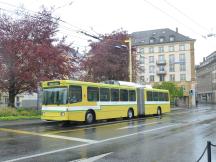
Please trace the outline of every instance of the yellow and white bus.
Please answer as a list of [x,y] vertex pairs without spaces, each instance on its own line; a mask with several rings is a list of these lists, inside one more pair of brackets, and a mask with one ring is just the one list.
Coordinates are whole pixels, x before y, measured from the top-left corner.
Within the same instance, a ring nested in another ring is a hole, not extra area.
[[89,124],[97,120],[106,119],[126,117],[130,119],[134,117],[155,114],[161,115],[163,113],[170,112],[170,103],[169,94],[168,90],[157,89],[149,88],[145,88],[144,86],[130,85],[120,85],[120,82],[117,84],[93,83],[89,82],[76,81],[70,80],[55,80],[49,81],[42,82],[43,95],[42,112],[42,120],[69,121],[84,121]]

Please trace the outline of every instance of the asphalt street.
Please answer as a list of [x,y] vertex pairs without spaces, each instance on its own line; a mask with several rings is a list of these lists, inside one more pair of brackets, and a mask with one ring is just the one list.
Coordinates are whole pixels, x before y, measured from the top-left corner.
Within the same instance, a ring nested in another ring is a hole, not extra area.
[[[57,122],[44,123],[40,122],[37,124],[26,124],[14,125],[12,124],[0,125],[0,161],[33,161],[44,162],[46,161],[89,162],[97,161],[104,162],[114,161],[118,162],[123,161],[133,162],[137,161],[144,162],[195,162],[200,156],[206,146],[207,140],[216,145],[216,105],[199,105],[199,107],[192,109],[187,108],[174,111],[170,113],[164,114],[161,118],[154,116],[133,119],[132,121],[128,120],[112,120],[107,122],[103,121],[98,122],[92,125],[85,125],[81,123],[75,123],[65,124]],[[216,147],[212,147],[212,162],[216,161]],[[200,162],[207,162],[206,153]]]

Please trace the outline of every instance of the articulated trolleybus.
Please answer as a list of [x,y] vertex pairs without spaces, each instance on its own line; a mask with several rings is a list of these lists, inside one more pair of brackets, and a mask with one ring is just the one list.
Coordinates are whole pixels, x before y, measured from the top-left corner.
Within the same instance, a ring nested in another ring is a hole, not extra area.
[[153,114],[161,115],[163,113],[170,112],[170,103],[169,94],[168,90],[156,89],[146,87],[142,85],[138,85],[134,83],[115,81],[111,84],[101,83],[95,83],[78,81],[66,80],[55,80],[49,81],[42,82],[43,95],[42,114],[42,120],[69,121],[84,121],[89,124],[97,120],[106,119],[126,117],[130,119],[137,116],[141,116]]

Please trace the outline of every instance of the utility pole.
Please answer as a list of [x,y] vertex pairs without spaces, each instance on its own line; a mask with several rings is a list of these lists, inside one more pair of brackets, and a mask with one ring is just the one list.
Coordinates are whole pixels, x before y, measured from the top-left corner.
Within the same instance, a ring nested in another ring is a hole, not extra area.
[[130,36],[128,40],[125,40],[126,43],[127,41],[129,48],[129,58],[128,71],[129,76],[127,77],[129,77],[129,81],[132,82],[132,43],[131,38]]

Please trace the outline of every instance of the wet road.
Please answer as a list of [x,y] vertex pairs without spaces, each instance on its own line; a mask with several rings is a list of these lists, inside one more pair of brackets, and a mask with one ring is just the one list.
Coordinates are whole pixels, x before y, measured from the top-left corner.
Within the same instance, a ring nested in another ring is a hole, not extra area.
[[[122,161],[135,162],[133,161],[148,162],[194,162],[199,158],[203,151],[208,140],[215,144],[216,144],[216,106],[206,105],[201,105],[196,109],[189,109],[173,111],[171,113],[165,114],[162,118],[152,117],[134,119],[133,121],[123,120],[111,121],[109,124],[100,122],[90,126],[86,126],[77,124],[73,124],[65,126],[59,123],[50,123],[42,125],[9,126],[5,127],[0,127],[0,161],[37,161],[41,162],[48,161],[71,161],[75,162],[82,161],[99,161],[103,162],[114,161],[118,162]],[[216,148],[212,147],[212,162],[216,161]],[[201,161],[206,162],[206,153]]]

